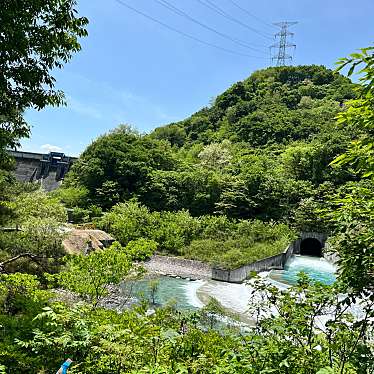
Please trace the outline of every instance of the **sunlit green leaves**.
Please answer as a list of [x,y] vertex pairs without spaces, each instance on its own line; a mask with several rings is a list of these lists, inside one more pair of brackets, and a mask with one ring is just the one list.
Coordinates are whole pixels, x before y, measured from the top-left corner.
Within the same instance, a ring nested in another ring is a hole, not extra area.
[[101,298],[109,293],[107,287],[110,284],[118,284],[129,272],[131,268],[131,260],[129,255],[125,252],[114,247],[103,250],[97,250],[86,256],[82,255],[71,256],[67,264],[67,269],[56,275],[59,285],[87,298],[91,302],[96,306]]
[[347,152],[338,157],[333,163],[339,165],[352,165],[359,174],[367,178],[372,178],[374,175],[374,144],[373,140],[374,132],[374,47],[370,47],[361,50],[361,53],[356,53],[347,58],[341,59],[338,64],[338,71],[350,65],[349,75],[358,70],[360,85],[357,89],[360,98],[350,101],[347,105],[347,110],[339,114],[337,119],[339,124],[353,130],[358,132],[357,139],[354,140]]

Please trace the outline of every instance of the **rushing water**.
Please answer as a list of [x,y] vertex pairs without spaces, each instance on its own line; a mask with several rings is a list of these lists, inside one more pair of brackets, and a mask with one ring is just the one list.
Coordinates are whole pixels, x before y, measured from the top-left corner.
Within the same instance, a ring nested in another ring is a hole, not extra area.
[[274,270],[269,273],[269,278],[278,282],[290,285],[296,284],[299,272],[304,272],[314,281],[329,285],[335,282],[336,278],[335,275],[336,267],[323,258],[306,256],[298,256],[292,255],[285,265],[284,270]]
[[[235,284],[223,282],[198,280],[192,281],[164,276],[157,277],[159,282],[155,296],[156,303],[160,305],[164,305],[171,301],[175,303],[176,307],[181,310],[195,309],[203,307],[205,302],[211,297],[217,299],[224,307],[243,315],[246,312],[251,295],[252,287],[246,284]],[[305,272],[312,280],[321,282],[325,284],[332,284],[335,280],[335,267],[323,258],[304,256],[291,256],[287,262],[284,270],[273,270],[268,273],[263,273],[259,274],[265,279],[268,279],[280,288],[285,288],[297,282],[299,272]],[[131,284],[123,285],[123,293],[130,293],[138,299],[144,298],[151,301],[150,278],[138,281]]]

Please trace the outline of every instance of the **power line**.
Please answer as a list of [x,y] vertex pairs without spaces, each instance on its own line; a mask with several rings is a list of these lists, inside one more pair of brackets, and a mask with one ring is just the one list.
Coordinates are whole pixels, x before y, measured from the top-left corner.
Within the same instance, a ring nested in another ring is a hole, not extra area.
[[265,53],[265,52],[255,48],[251,47],[250,45],[243,41],[239,39],[231,37],[231,36],[221,32],[199,21],[191,16],[187,13],[168,2],[169,1],[163,0],[154,0],[157,2],[161,5],[165,7],[175,13],[195,23],[208,30],[237,44],[241,46],[252,50],[261,53]]
[[255,56],[247,55],[249,54],[239,52],[223,47],[217,45],[203,40],[193,36],[171,26],[137,9],[126,3],[122,0],[114,0],[119,4],[148,19],[174,32],[184,36],[192,40],[196,41],[200,43],[214,48],[229,53],[246,57],[263,59],[263,57]]
[[200,0],[196,0],[200,3],[205,6],[224,17],[254,32],[263,37],[269,39],[273,39],[268,35],[246,24],[232,16],[225,11],[209,0],[204,0],[206,1]]
[[230,2],[235,6],[253,18],[257,20],[268,27],[272,28],[276,27],[275,26],[263,20],[259,17],[250,12],[246,9],[241,6],[234,1],[232,0],[227,0]]
[[274,48],[278,49],[278,53],[274,56],[270,56],[272,61],[276,60],[276,66],[285,66],[288,59],[292,63],[293,56],[287,53],[287,49],[291,48],[296,49],[296,44],[288,43],[288,36],[293,37],[294,33],[288,31],[288,28],[298,23],[299,22],[289,22],[286,21],[282,22],[274,23],[274,25],[281,28],[281,31],[275,34],[275,38],[279,37],[279,44],[273,44],[270,48],[270,52]]

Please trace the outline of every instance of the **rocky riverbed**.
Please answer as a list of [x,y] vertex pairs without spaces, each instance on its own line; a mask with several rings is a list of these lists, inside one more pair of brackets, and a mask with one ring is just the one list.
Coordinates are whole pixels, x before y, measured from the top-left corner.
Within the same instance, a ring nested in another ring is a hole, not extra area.
[[155,255],[152,258],[143,264],[147,271],[152,274],[165,275],[173,277],[179,277],[187,279],[195,280],[200,279],[211,279],[212,270],[211,266],[205,263],[198,261],[180,258],[176,257]]

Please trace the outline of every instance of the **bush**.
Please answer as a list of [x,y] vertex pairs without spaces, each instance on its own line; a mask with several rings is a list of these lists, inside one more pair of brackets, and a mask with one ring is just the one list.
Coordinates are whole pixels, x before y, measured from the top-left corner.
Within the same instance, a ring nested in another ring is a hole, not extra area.
[[[295,234],[286,224],[266,223],[258,220],[250,221],[246,220],[236,221],[230,219],[225,216],[204,216],[197,218],[191,216],[188,211],[170,212],[151,212],[145,207],[133,201],[116,205],[110,212],[105,214],[99,222],[99,226],[113,234],[122,245],[133,249],[149,246],[166,254],[179,255],[230,268],[237,267],[282,252],[291,241],[295,239]],[[149,254],[140,250],[140,260],[145,259]]]
[[200,216],[201,232],[201,237],[203,238],[220,239],[224,239],[229,237],[233,234],[231,233],[236,230],[236,225],[234,221],[229,219],[227,216]]
[[129,201],[115,205],[108,213],[105,213],[98,223],[98,227],[114,235],[117,240],[125,247],[129,242],[143,237],[148,239],[149,235],[147,234],[153,225],[150,212],[146,207],[142,206],[136,201]]
[[193,217],[186,211],[174,212],[153,212],[152,216],[154,224],[149,233],[149,239],[152,239],[159,243],[159,248],[162,252],[171,254],[180,255],[180,249],[190,244],[192,240],[198,237],[198,233],[200,229],[200,224],[199,220]]
[[253,242],[253,238],[230,239],[223,241],[208,239],[196,240],[183,250],[183,255],[188,258],[207,262],[213,265],[228,269],[233,269],[259,260],[265,258],[279,254],[285,249],[290,242],[289,242],[287,237],[283,237],[278,240],[263,242]]
[[126,246],[129,242],[143,238],[149,240],[153,240],[159,244],[159,250],[166,253],[179,254],[179,249],[190,243],[196,236],[199,230],[200,225],[198,219],[192,217],[187,211],[171,212],[151,212],[145,207],[134,201],[117,204],[109,213],[106,213],[98,223],[99,227],[113,234],[122,245]]
[[75,207],[71,209],[66,210],[68,211],[68,218],[69,222],[77,224],[78,223],[84,223],[89,222],[90,218],[89,215],[89,211],[86,209],[84,209],[79,207]]
[[126,245],[125,251],[129,254],[133,261],[143,261],[152,256],[153,254],[156,250],[158,246],[158,245],[155,241],[151,240],[141,239],[137,239],[139,240],[130,241],[127,246]]
[[267,223],[263,222],[259,220],[242,220],[237,224],[236,233],[236,237],[240,238],[244,237],[248,239],[251,239],[253,243],[267,241],[265,242],[274,241],[283,238],[287,239],[290,242],[296,239],[296,233],[285,224],[281,224],[273,222]]
[[55,197],[61,201],[67,208],[73,208],[78,206],[83,207],[87,206],[88,195],[88,191],[84,186],[66,187],[64,186],[54,191],[50,194]]
[[[232,269],[268,257],[281,253],[287,246],[292,241],[296,238],[295,234],[286,224],[265,223],[258,220],[251,221],[243,220],[236,223],[228,220],[225,235],[220,234],[221,230],[210,231],[210,238],[205,238],[193,241],[188,247],[184,248],[182,253],[186,257],[210,263],[214,265]],[[224,220],[210,220],[210,222],[224,222]]]

